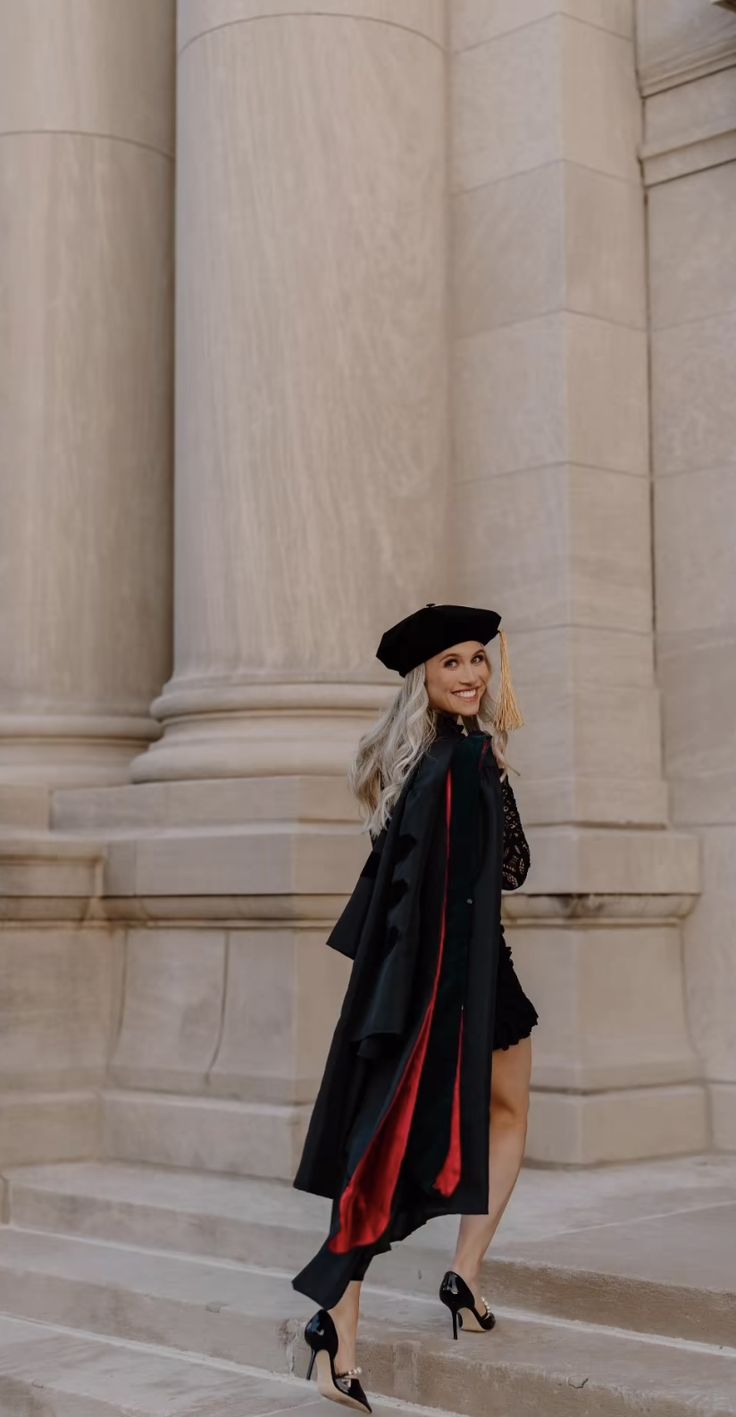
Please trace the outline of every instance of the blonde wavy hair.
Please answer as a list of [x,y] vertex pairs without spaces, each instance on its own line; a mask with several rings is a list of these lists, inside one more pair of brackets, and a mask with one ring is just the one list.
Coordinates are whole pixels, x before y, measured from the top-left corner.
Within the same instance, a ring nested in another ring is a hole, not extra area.
[[[409,775],[437,735],[437,711],[430,706],[425,679],[425,667],[423,663],[407,673],[398,691],[386,710],[360,739],[356,755],[348,770],[348,783],[359,804],[364,829],[374,839],[387,824],[393,808]],[[464,720],[471,731],[479,729],[492,734],[492,750],[503,776],[510,767],[504,756],[509,733],[497,727],[498,703],[491,696],[487,687],[480,700],[477,713]]]

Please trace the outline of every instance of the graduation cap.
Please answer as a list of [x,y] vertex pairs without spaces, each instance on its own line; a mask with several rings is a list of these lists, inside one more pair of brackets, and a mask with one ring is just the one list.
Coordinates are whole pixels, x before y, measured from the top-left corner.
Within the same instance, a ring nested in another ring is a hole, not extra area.
[[524,722],[512,687],[506,637],[500,628],[501,617],[495,611],[474,607],[429,603],[384,632],[375,655],[388,668],[398,671],[403,677],[412,669],[455,644],[475,640],[485,645],[498,634],[500,647],[500,686],[495,719],[497,731],[507,731],[522,726]]

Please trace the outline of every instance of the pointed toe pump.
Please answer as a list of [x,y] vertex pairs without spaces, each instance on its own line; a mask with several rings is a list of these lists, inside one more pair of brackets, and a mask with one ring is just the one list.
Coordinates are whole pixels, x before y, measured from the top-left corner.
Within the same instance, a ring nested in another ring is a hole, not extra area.
[[305,1327],[304,1338],[311,1350],[311,1355],[306,1378],[310,1379],[316,1361],[318,1388],[322,1396],[368,1413],[373,1412],[359,1380],[361,1368],[348,1369],[344,1374],[335,1371],[335,1359],[338,1349],[338,1334],[329,1312],[321,1308],[314,1314]]
[[478,1310],[472,1290],[460,1275],[449,1269],[444,1275],[439,1291],[440,1300],[451,1310],[453,1333],[453,1337],[457,1339],[458,1321],[463,1330],[477,1332],[488,1331],[494,1327],[496,1320],[483,1295],[481,1301],[484,1307],[484,1312]]

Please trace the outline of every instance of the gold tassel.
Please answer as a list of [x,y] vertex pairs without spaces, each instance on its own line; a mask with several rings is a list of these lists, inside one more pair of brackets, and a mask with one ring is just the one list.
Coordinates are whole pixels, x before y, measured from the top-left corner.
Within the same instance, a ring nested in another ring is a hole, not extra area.
[[500,646],[500,681],[498,697],[496,701],[495,724],[497,732],[507,732],[524,726],[524,720],[518,703],[514,693],[511,676],[506,636],[503,630],[499,630],[498,634]]

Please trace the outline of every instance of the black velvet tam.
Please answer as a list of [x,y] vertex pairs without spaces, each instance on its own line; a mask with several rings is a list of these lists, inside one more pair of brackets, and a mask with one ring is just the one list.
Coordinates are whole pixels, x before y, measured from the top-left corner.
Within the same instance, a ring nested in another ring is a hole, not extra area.
[[484,645],[497,635],[502,618],[492,610],[457,605],[428,603],[420,609],[394,625],[383,634],[377,652],[377,657],[386,667],[397,671],[403,676],[420,664],[456,644],[475,640]]

